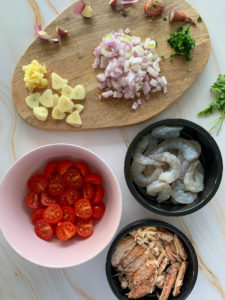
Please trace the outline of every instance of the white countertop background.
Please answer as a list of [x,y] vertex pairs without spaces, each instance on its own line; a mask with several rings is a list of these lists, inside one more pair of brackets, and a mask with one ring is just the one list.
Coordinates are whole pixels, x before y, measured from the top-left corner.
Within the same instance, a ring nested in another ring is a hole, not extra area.
[[[82,132],[66,133],[42,131],[31,127],[21,120],[14,107],[11,95],[11,80],[13,71],[19,58],[34,37],[33,27],[35,23],[41,23],[45,26],[59,13],[74,1],[67,0],[0,0],[0,6],[0,167],[0,181],[13,162],[28,151],[46,144],[63,142],[81,145],[99,154],[112,168],[120,183],[123,199],[123,213],[120,228],[133,221],[145,217],[154,218],[166,221],[180,228],[193,242],[199,258],[199,276],[195,287],[188,299],[193,300],[201,299],[208,300],[225,300],[225,184],[224,179],[217,193],[211,202],[199,211],[191,215],[179,218],[163,217],[150,212],[137,203],[131,195],[126,185],[123,173],[124,159],[128,144],[141,129],[154,122],[161,119],[178,117],[185,118],[198,123],[206,129],[210,128],[209,121],[216,117],[199,118],[195,115],[213,100],[208,89],[220,73],[225,73],[225,36],[224,32],[225,24],[225,0],[188,0],[197,9],[208,27],[211,39],[211,52],[209,61],[203,73],[193,86],[174,104],[158,116],[142,124],[120,129],[101,130],[89,132]],[[7,300],[85,300],[116,300],[107,282],[105,272],[105,260],[108,248],[92,260],[82,265],[67,269],[50,269],[37,266],[25,260],[13,251],[0,232],[0,300]],[[217,142],[223,155],[225,151],[225,123],[219,135],[212,134]]]

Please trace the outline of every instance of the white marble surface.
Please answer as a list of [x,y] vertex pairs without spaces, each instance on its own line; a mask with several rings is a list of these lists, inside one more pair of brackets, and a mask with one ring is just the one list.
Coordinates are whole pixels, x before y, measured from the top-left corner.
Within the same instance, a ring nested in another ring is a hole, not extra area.
[[[34,23],[42,23],[46,25],[60,12],[72,2],[72,0],[0,0],[0,7],[0,109],[0,179],[2,179],[7,170],[15,160],[36,147],[50,143],[63,142],[72,143],[87,147],[103,157],[112,168],[120,182],[123,199],[123,213],[120,228],[133,220],[145,217],[152,217],[167,221],[182,229],[193,241],[199,257],[199,264],[200,270],[196,286],[188,299],[220,300],[225,298],[225,203],[224,199],[225,185],[224,180],[213,200],[205,207],[192,215],[180,218],[169,218],[156,215],[146,210],[135,201],[128,190],[123,174],[123,161],[129,141],[135,136],[137,132],[152,122],[169,117],[181,117],[197,122],[208,130],[210,118],[197,118],[196,114],[212,100],[209,90],[210,85],[214,82],[219,73],[225,73],[225,36],[223,32],[225,25],[224,13],[225,9],[225,0],[188,0],[199,12],[208,26],[212,44],[212,49],[208,65],[201,76],[182,98],[159,116],[145,123],[127,128],[101,131],[74,133],[44,132],[30,127],[17,116],[11,96],[11,79],[13,70],[17,61],[34,36],[33,27]],[[115,299],[107,283],[104,268],[107,249],[88,263],[73,268],[56,270],[39,267],[25,260],[12,250],[0,232],[0,300],[7,300],[38,300],[66,300],[78,299],[111,300]],[[219,136],[214,136],[220,147],[223,155],[225,151],[225,124]]]

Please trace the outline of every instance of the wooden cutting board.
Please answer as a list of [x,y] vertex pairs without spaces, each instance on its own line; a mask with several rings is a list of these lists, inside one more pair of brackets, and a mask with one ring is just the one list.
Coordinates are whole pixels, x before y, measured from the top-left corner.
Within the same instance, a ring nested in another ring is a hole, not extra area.
[[[12,93],[17,111],[23,120],[34,127],[47,130],[68,131],[75,131],[117,127],[131,125],[150,119],[164,110],[181,96],[196,80],[200,75],[207,63],[210,51],[210,38],[204,22],[198,23],[196,27],[191,26],[191,34],[197,43],[192,53],[193,57],[192,62],[187,62],[181,57],[175,57],[171,63],[170,58],[172,51],[167,42],[170,33],[175,31],[183,22],[176,22],[171,25],[161,18],[153,22],[149,18],[145,17],[143,9],[145,1],[141,0],[137,3],[124,6],[122,11],[113,10],[108,4],[109,0],[88,0],[94,11],[94,15],[90,20],[74,15],[72,5],[65,10],[45,28],[49,35],[56,36],[56,26],[67,29],[69,33],[62,41],[62,45],[35,38],[20,59],[15,69],[12,80]],[[131,107],[134,100],[123,99],[119,100],[111,99],[99,100],[100,91],[96,75],[100,70],[93,69],[92,65],[94,61],[93,51],[100,42],[103,36],[113,30],[125,29],[129,27],[132,35],[140,36],[143,40],[148,37],[158,42],[157,52],[166,59],[160,63],[161,69],[161,74],[166,76],[168,83],[168,92],[165,96],[162,92],[151,94],[149,101],[142,100],[142,105],[135,111],[131,111]],[[47,76],[50,88],[51,84],[50,76],[51,72],[55,72],[67,79],[72,87],[78,84],[83,84],[87,92],[86,100],[82,103],[86,107],[81,115],[83,123],[82,127],[77,128],[67,124],[63,121],[54,121],[50,115],[44,123],[34,117],[31,109],[26,106],[25,99],[28,93],[23,80],[24,76],[22,66],[30,63],[34,59],[46,64],[48,72]],[[164,15],[168,15],[169,9],[174,6],[184,11],[189,16],[196,20],[199,15],[197,11],[186,2],[182,0],[166,0],[165,5]]]

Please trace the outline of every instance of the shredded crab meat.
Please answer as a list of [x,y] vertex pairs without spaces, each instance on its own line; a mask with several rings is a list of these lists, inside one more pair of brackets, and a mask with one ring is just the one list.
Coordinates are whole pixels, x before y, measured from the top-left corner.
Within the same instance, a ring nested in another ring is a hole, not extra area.
[[185,278],[185,274],[188,266],[188,257],[182,241],[177,235],[172,233],[161,227],[148,226],[144,226],[133,230],[124,238],[119,242],[113,255],[112,264],[119,273],[117,273],[118,279],[121,285],[122,289],[129,289],[129,293],[127,294],[128,299],[137,299],[155,291],[156,287],[162,290],[159,296],[159,300],[167,300],[171,294],[175,297],[181,293],[181,287]]
[[165,76],[159,77],[160,69],[160,59],[155,50],[156,42],[147,37],[143,43],[140,37],[129,35],[130,29],[128,28],[123,31],[122,29],[117,32],[113,31],[109,34],[105,35],[100,44],[94,51],[95,60],[92,68],[98,68],[104,71],[96,75],[99,82],[99,88],[106,90],[100,95],[104,98],[113,97],[113,98],[138,99],[133,105],[132,109],[136,109],[141,104],[140,97],[142,93],[147,101],[152,93],[162,91],[167,94],[167,82]]

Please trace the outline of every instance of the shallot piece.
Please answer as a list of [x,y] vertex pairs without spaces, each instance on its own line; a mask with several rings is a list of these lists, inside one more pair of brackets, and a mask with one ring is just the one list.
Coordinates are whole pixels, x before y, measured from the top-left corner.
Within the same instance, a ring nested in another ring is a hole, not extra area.
[[[165,77],[159,77],[160,67],[159,68],[160,59],[155,50],[156,42],[148,37],[143,43],[139,37],[129,35],[130,31],[128,27],[124,32],[122,29],[117,32],[112,31],[112,32],[104,36],[99,46],[94,51],[95,60],[92,68],[98,68],[103,71],[96,76],[99,81],[99,89],[106,89],[101,95],[105,98],[112,96],[113,98],[140,99],[142,93],[147,101],[150,96],[150,92],[156,92],[160,91],[167,92],[167,82]],[[137,100],[137,104],[140,105],[140,100]],[[133,110],[137,106],[135,103]]]
[[147,0],[147,1],[144,6],[144,11],[146,15],[152,18],[152,20],[155,20],[155,18],[162,14],[164,6],[163,5],[161,0]]
[[63,28],[56,27],[56,29],[58,36],[59,43],[61,43],[61,39],[67,35],[68,33],[68,31],[66,30],[61,29]]
[[116,8],[117,4],[117,0],[110,0],[109,5],[114,8]]
[[60,41],[59,40],[58,38],[53,38],[46,33],[46,32],[42,30],[42,25],[39,25],[35,24],[34,26],[35,32],[38,37],[42,39],[51,41],[56,42]]
[[178,8],[173,7],[173,9],[172,7],[169,13],[169,21],[170,23],[174,21],[185,21],[189,23],[190,23],[195,26],[197,23],[191,18],[187,16],[184,12],[177,9]]
[[77,2],[76,0],[74,7],[74,11],[75,15],[81,15],[83,11],[86,6],[86,2],[85,4],[84,0],[78,0]]

